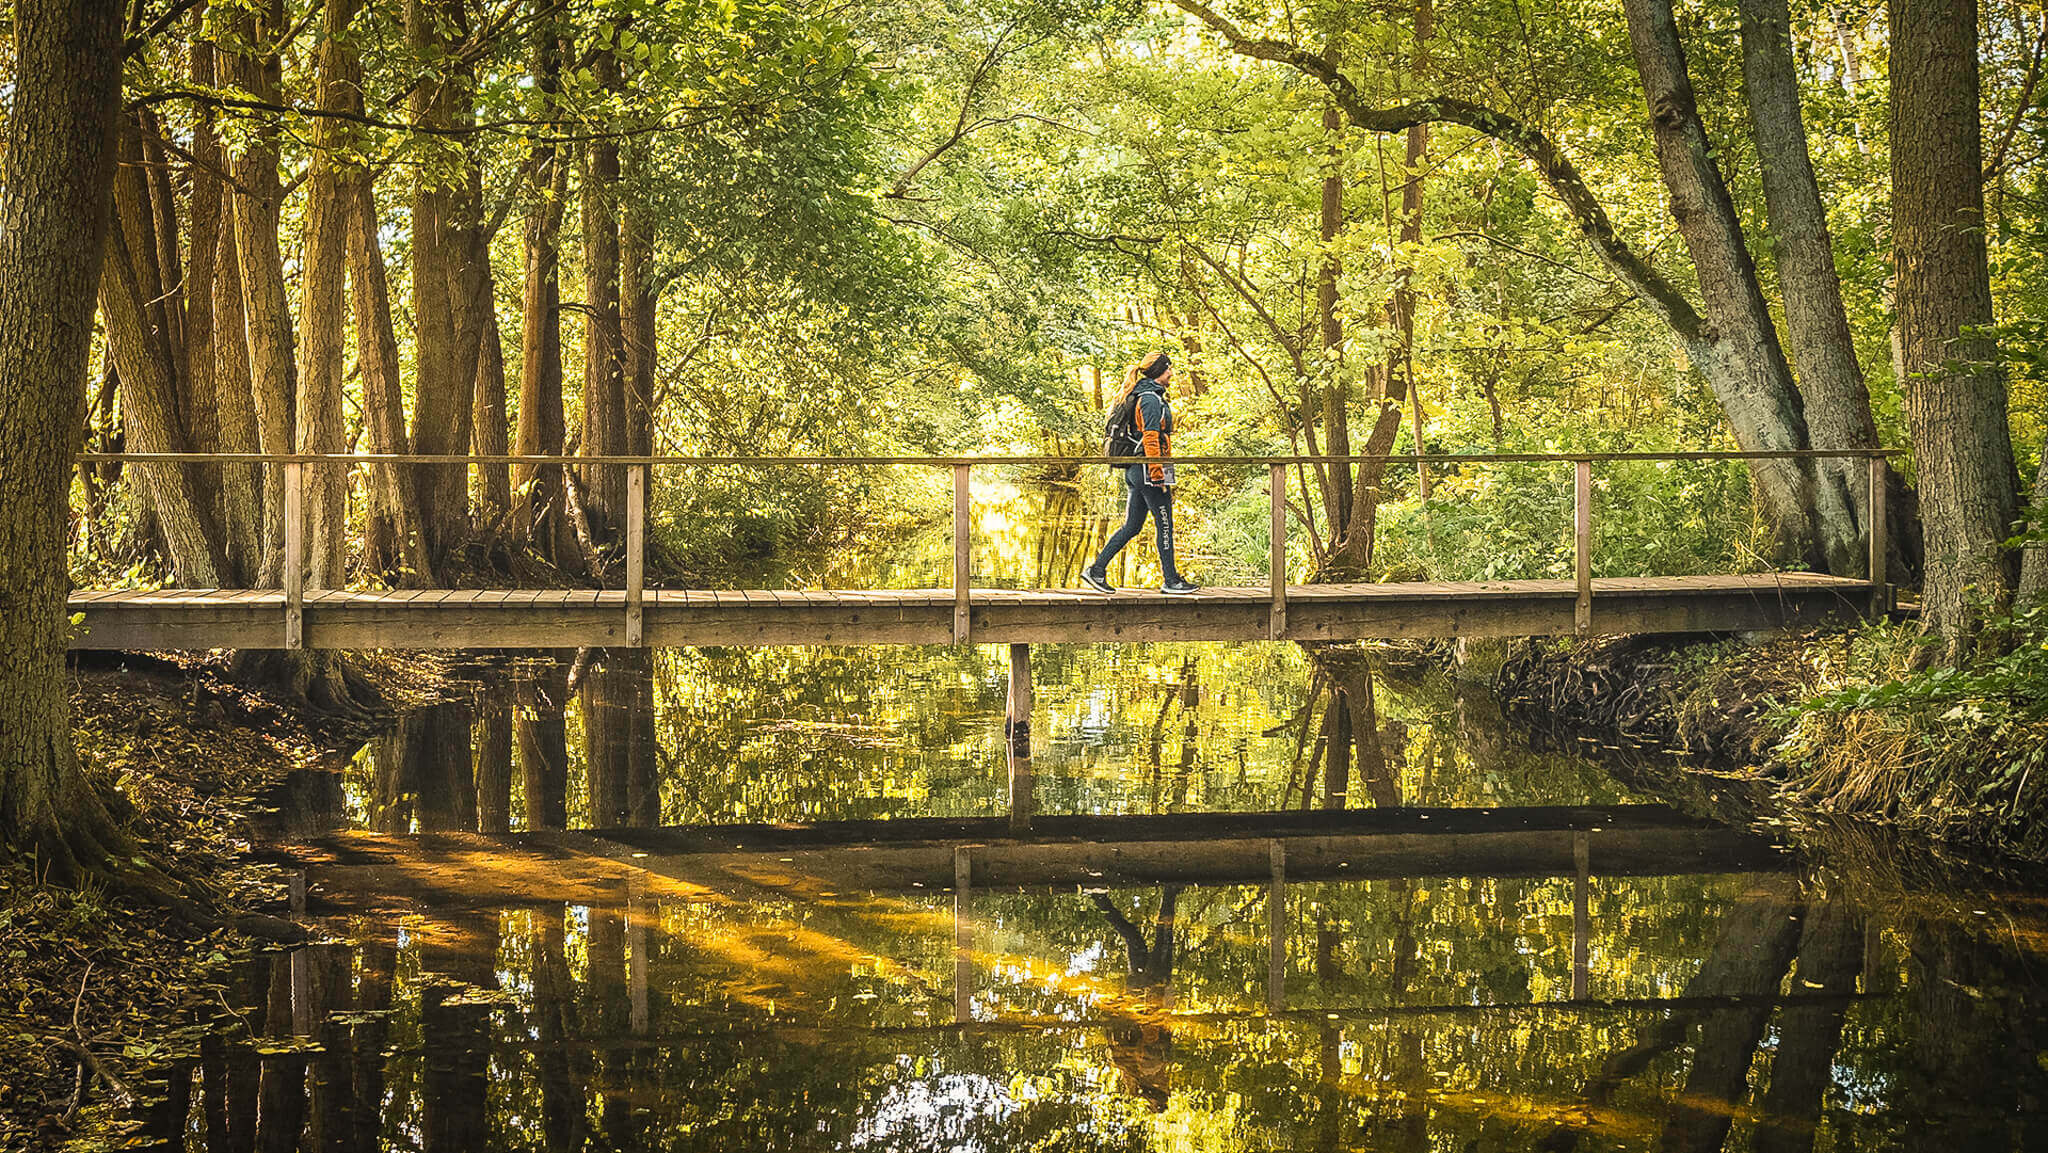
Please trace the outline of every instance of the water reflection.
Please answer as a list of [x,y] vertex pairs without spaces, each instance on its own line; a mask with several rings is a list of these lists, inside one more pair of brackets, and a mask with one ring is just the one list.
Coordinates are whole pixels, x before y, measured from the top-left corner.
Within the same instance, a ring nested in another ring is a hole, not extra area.
[[[182,1149],[1395,1149],[2018,1149],[2048,1141],[2048,1002],[2041,985],[2048,905],[2030,895],[1879,885],[1854,853],[1804,863],[1753,850],[1744,836],[1644,809],[1595,766],[1517,750],[1476,697],[1395,678],[1355,654],[1161,647],[1036,653],[1042,822],[1031,840],[1006,838],[1001,652],[547,655],[473,701],[412,716],[335,776],[296,782],[279,822],[301,844],[309,914],[333,940],[247,961],[203,1042],[160,1074],[156,1103],[132,1119],[138,1141]],[[873,820],[872,824],[778,827],[780,820]]]
[[[1009,654],[995,648],[612,651],[521,660],[508,684],[469,701],[421,711],[363,750],[346,777],[349,824],[380,832],[614,827],[635,825],[999,815],[1012,810],[1005,738]],[[1594,766],[1562,755],[1536,755],[1500,738],[1501,723],[1487,697],[1434,687],[1392,687],[1370,657],[1341,649],[1311,655],[1292,645],[1160,645],[1139,647],[1044,646],[1028,653],[1035,700],[1030,744],[1033,797],[1041,813],[1150,813],[1621,802],[1632,794]]]

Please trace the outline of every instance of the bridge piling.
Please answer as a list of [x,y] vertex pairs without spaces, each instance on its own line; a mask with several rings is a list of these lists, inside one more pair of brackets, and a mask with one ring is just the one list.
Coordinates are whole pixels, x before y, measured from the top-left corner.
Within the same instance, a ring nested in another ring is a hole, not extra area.
[[1035,775],[1032,762],[1031,720],[1034,709],[1033,690],[1028,643],[1009,644],[1009,686],[1004,734],[1009,785],[1009,815],[1011,831],[1020,834],[1029,832],[1035,811]]

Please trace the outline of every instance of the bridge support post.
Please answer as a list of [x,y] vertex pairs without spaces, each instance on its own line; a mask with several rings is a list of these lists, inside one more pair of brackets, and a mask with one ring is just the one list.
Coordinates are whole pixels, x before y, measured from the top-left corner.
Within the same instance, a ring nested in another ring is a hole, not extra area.
[[974,988],[972,953],[972,929],[971,854],[968,846],[957,846],[954,851],[954,950],[955,962],[954,985],[954,1006],[956,1023],[964,1024],[972,1022],[972,1000]]
[[1271,874],[1268,904],[1269,938],[1269,955],[1267,999],[1269,1012],[1277,1014],[1284,1008],[1285,992],[1284,988],[1287,951],[1287,937],[1285,923],[1285,846],[1277,839],[1268,843]]
[[1009,788],[1009,811],[1011,832],[1020,834],[1029,832],[1035,811],[1035,777],[1032,758],[1031,722],[1034,709],[1034,696],[1028,644],[1009,644],[1009,684],[1004,731]]
[[283,542],[282,581],[285,599],[284,638],[286,650],[303,650],[304,557],[303,520],[303,463],[288,460],[282,467]]
[[1269,488],[1270,496],[1270,556],[1269,560],[1271,599],[1269,638],[1278,641],[1284,637],[1287,625],[1287,577],[1286,564],[1287,542],[1286,471],[1285,464],[1270,464]]
[[1582,830],[1574,833],[1574,851],[1575,873],[1573,894],[1574,904],[1574,931],[1572,961],[1572,1000],[1585,1000],[1589,994],[1590,876],[1590,849],[1589,834]]
[[1868,560],[1867,575],[1871,585],[1870,615],[1875,618],[1887,615],[1891,608],[1891,591],[1888,582],[1888,461],[1882,454],[1870,457],[1867,478],[1867,504],[1869,520],[1867,528]]
[[644,630],[643,600],[644,594],[645,527],[647,492],[647,464],[632,464],[627,469],[625,562],[626,600],[625,646],[638,648],[643,644]]
[[953,466],[953,491],[954,507],[953,540],[954,642],[960,645],[968,642],[970,629],[969,574],[971,559],[971,531],[970,510],[971,464],[959,463]]
[[1574,546],[1576,595],[1574,623],[1576,636],[1588,636],[1592,631],[1592,598],[1591,461],[1587,459],[1574,460]]

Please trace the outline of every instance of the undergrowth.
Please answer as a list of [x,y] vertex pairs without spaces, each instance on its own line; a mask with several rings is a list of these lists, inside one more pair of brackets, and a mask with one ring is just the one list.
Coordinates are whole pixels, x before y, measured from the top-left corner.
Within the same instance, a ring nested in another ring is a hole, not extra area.
[[2048,856],[2048,676],[2048,608],[2016,615],[2003,630],[2011,646],[2001,654],[1962,667],[1915,670],[1915,658],[1924,642],[1917,629],[1903,625],[1870,625],[1825,648],[1832,656],[1814,663],[1821,675],[1817,691],[1780,715],[1788,731],[1773,753],[1786,776],[1785,791],[1803,801],[1838,811],[1886,818],[1948,840],[1978,844],[2035,858]]

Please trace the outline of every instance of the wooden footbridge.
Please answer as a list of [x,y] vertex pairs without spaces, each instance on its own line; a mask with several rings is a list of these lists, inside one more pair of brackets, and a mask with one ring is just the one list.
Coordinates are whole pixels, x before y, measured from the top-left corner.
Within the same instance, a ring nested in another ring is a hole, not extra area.
[[[1101,466],[1103,458],[782,458],[296,455],[90,454],[80,459],[158,465],[239,462],[282,466],[284,575],[277,589],[78,590],[69,608],[82,622],[70,644],[79,649],[472,649],[726,645],[732,646],[1292,640],[1721,632],[1804,626],[1885,610],[1891,595],[1884,582],[1799,572],[1661,577],[1594,577],[1592,473],[1595,463],[1631,460],[1779,460],[1830,456],[1868,458],[1874,529],[1867,541],[1872,572],[1881,573],[1884,554],[1884,452],[1695,453],[1578,455],[1506,454],[1415,457],[1190,457],[1181,466],[1264,466],[1270,473],[1272,549],[1266,585],[1204,589],[1199,595],[1171,597],[1153,591],[1017,590],[974,587],[971,577],[971,473],[976,466]],[[315,466],[458,467],[564,463],[626,469],[623,588],[560,590],[315,590],[304,585],[304,470]],[[647,470],[653,468],[915,466],[950,469],[953,482],[953,557],[950,589],[685,591],[647,586],[644,561]],[[1294,585],[1287,574],[1287,469],[1322,462],[1418,462],[1430,467],[1538,462],[1572,466],[1575,577],[1567,580]]]

